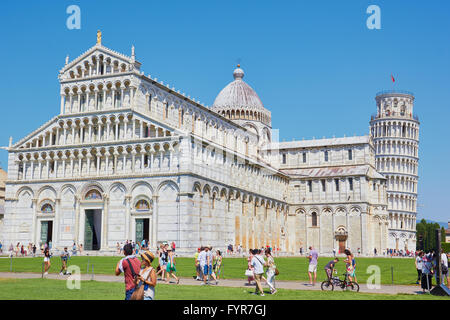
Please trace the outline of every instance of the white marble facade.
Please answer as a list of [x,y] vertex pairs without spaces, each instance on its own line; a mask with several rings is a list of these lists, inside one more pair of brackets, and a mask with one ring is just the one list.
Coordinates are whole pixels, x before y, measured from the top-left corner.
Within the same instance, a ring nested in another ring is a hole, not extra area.
[[3,233],[0,237],[3,243],[39,243],[51,239],[54,247],[70,246],[73,242],[82,243],[94,242],[92,249],[102,252],[114,251],[117,242],[147,237],[153,249],[161,241],[175,241],[180,253],[192,253],[198,246],[208,244],[224,250],[229,243],[249,248],[270,245],[287,253],[293,253],[312,244],[324,254],[347,247],[371,256],[375,247],[380,252],[388,247],[389,215],[387,211],[386,178],[376,171],[374,142],[371,135],[367,136],[279,143],[272,138],[271,115],[254,91],[243,81],[244,73],[239,67],[234,73],[235,80],[221,92],[211,108],[144,74],[133,50],[131,56],[120,54],[98,43],[79,57],[65,65],[60,72],[61,96],[60,114],[16,143],[10,144]]

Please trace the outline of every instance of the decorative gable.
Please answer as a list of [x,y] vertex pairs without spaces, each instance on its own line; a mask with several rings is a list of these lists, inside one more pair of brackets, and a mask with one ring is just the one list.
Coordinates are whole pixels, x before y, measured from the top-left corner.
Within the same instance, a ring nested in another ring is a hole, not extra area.
[[132,47],[132,57],[127,56],[105,47],[98,43],[84,53],[74,60],[70,62],[66,58],[66,64],[60,71],[59,78],[61,82],[76,80],[81,80],[86,78],[117,74],[128,72],[135,70],[140,70],[141,64],[135,60],[134,51],[134,47]]

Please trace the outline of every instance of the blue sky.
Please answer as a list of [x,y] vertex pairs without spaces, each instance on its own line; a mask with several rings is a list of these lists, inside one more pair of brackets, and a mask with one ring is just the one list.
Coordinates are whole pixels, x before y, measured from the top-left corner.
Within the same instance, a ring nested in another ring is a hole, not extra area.
[[[0,145],[6,146],[10,135],[16,141],[37,128],[59,112],[59,88],[57,76],[67,54],[73,59],[95,44],[97,29],[102,29],[104,46],[129,55],[133,43],[143,71],[210,106],[219,91],[232,80],[232,71],[239,60],[246,74],[245,79],[257,92],[265,105],[272,113],[273,128],[280,128],[280,140],[368,134],[370,115],[376,111],[374,96],[379,90],[392,89],[391,72],[396,78],[395,88],[411,91],[416,95],[415,110],[421,121],[419,181],[419,217],[443,221],[450,219],[450,214],[446,200],[450,193],[450,171],[448,167],[450,157],[448,120],[450,116],[450,3],[446,1],[373,0],[369,1],[210,1],[60,1],[0,2],[1,68],[0,86],[2,115]],[[66,8],[74,3],[81,8],[81,30],[68,30]],[[368,30],[366,8],[373,3],[381,8],[381,30]],[[7,152],[0,151],[1,166],[6,168]]]

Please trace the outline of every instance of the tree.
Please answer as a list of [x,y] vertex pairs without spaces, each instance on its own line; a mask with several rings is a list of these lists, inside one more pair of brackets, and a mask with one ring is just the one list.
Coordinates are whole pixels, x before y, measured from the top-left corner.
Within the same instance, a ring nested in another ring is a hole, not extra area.
[[[445,229],[440,227],[439,223],[427,223],[425,219],[423,219],[418,223],[416,225],[416,235],[418,240],[416,244],[417,249],[422,249],[427,252],[436,248],[437,246],[435,235],[435,229],[441,229],[441,235],[442,239],[445,239]],[[420,239],[422,239],[422,248],[420,246]]]

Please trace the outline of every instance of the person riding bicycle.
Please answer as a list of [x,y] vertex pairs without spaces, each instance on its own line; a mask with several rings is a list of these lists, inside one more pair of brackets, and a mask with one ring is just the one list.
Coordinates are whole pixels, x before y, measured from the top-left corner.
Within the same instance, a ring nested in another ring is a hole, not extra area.
[[331,281],[332,276],[336,263],[340,260],[337,257],[332,260],[328,262],[324,269],[327,275],[328,281]]

